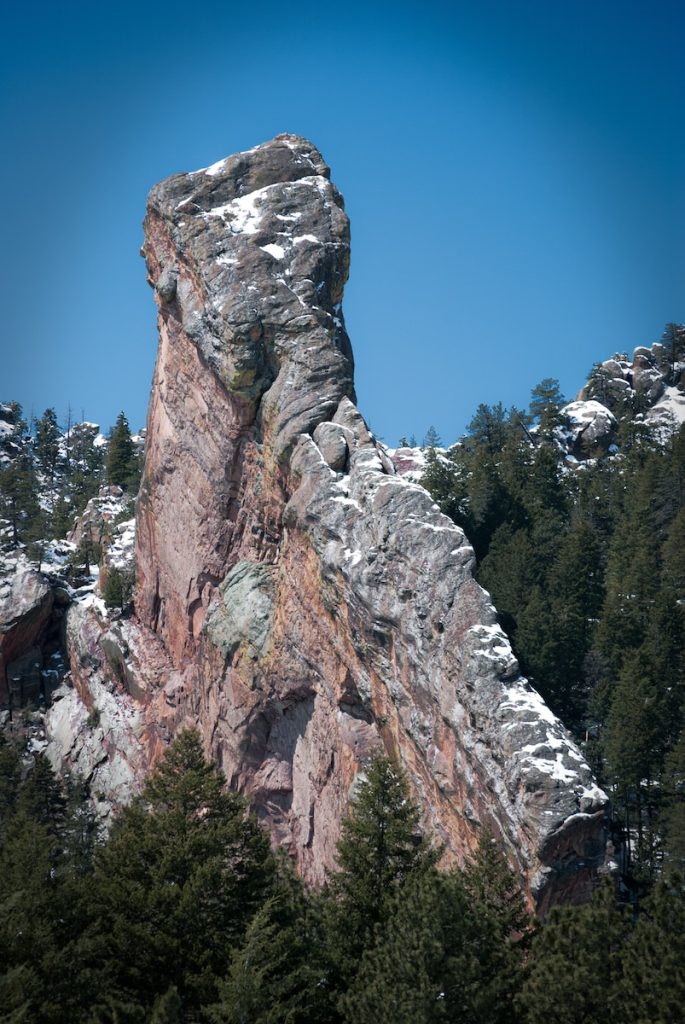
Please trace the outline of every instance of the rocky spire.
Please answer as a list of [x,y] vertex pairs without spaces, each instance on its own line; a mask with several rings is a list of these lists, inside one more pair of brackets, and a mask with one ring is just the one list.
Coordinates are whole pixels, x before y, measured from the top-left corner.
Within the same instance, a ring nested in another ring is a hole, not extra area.
[[[407,771],[426,822],[458,861],[473,849],[485,825],[499,836],[540,909],[559,899],[585,897],[603,857],[606,800],[570,737],[521,674],[489,598],[473,578],[474,554],[462,531],[441,513],[423,488],[400,477],[355,407],[352,354],[340,305],[349,262],[349,222],[321,155],[306,139],[284,135],[198,172],[174,176],[153,189],[148,205],[144,254],[159,308],[160,342],[148,420],[146,467],[138,505],[136,618],[127,627],[127,649],[135,648],[136,693],[146,723],[143,742],[194,721],[234,785],[248,794],[258,814],[310,880],[320,881],[333,856],[351,785],[367,757],[381,747],[398,756]],[[146,675],[145,652],[155,650],[154,670]],[[166,675],[160,672],[160,645],[169,664]]]

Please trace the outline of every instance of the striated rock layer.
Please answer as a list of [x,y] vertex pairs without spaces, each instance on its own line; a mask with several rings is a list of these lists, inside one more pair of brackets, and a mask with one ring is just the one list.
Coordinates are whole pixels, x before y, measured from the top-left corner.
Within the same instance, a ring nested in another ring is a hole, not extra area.
[[[303,138],[286,135],[197,172],[174,176],[152,189],[146,218],[144,254],[159,308],[160,341],[148,420],[146,464],[136,520],[136,615],[125,642],[109,627],[106,656],[90,658],[85,672],[106,675],[109,666],[137,703],[136,764],[153,759],[163,738],[184,724],[198,723],[208,748],[309,880],[318,882],[334,860],[335,846],[354,780],[369,754],[383,747],[402,760],[429,828],[446,843],[449,858],[460,860],[472,850],[484,825],[499,836],[540,911],[558,900],[584,898],[603,859],[606,799],[562,726],[523,678],[488,596],[473,579],[474,555],[461,530],[441,514],[424,488],[401,478],[355,407],[352,354],[340,305],[349,262],[349,225],[343,202],[318,151]],[[82,655],[79,637],[87,634],[92,655],[94,608],[89,627],[71,628],[72,664]]]

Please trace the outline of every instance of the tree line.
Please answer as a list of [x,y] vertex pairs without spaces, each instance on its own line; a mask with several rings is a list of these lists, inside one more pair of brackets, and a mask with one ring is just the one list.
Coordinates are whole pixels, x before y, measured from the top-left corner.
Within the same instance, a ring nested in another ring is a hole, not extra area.
[[419,814],[400,769],[385,756],[372,759],[359,779],[337,849],[337,865],[320,891],[303,886],[284,856],[272,852],[267,837],[217,767],[205,760],[197,732],[180,733],[131,805],[119,813],[107,837],[100,836],[78,786],[60,787],[41,754],[28,758],[12,740],[0,734],[0,1020],[17,1024],[127,1024],[193,1022],[240,1024],[535,1024],[554,1019],[564,1024],[594,1024],[614,1014],[628,1024],[674,1022],[685,992],[681,963],[685,945],[685,904],[682,885],[675,875],[664,881],[636,916],[619,904],[609,883],[589,906],[554,909],[546,925],[533,924],[516,881],[490,834],[484,833],[474,857],[462,870],[439,870],[440,847],[419,832]]
[[0,734],[0,1020],[20,1024],[126,1024],[195,1022],[226,1024],[542,1024],[553,1018],[564,1024],[599,1024],[611,1015],[630,1024],[675,1022],[685,991],[681,962],[685,947],[685,901],[681,879],[671,873],[636,913],[616,901],[613,885],[606,883],[589,906],[556,908],[545,925],[533,924],[515,878],[492,836],[484,833],[475,855],[463,869],[439,870],[440,848],[420,833],[418,813],[401,770],[384,756],[372,760],[358,780],[338,846],[338,863],[321,891],[303,886],[285,857],[274,852],[240,796],[227,790],[221,770],[205,760],[197,731],[181,732],[131,805],[119,813],[108,836],[100,836],[79,787],[61,788],[42,755],[27,757],[14,741]]

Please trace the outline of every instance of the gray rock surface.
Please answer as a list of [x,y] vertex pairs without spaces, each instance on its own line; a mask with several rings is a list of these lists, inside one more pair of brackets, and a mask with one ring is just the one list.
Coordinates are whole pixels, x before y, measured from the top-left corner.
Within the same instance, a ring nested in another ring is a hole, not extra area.
[[256,564],[241,560],[229,573],[219,587],[221,597],[212,606],[206,620],[205,629],[213,644],[218,648],[225,659],[230,658],[241,644],[245,644],[256,659],[264,652],[271,629],[274,609],[274,569],[266,564]]
[[49,622],[53,604],[53,594],[48,581],[20,558],[10,574],[0,579],[0,710],[9,706],[18,707],[36,698],[40,691],[40,671],[42,664],[41,644]]

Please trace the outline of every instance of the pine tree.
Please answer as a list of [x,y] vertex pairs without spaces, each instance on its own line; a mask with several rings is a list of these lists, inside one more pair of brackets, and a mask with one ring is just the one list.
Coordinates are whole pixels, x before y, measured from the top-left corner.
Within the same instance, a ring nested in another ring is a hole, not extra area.
[[65,538],[73,526],[76,514],[72,505],[63,491],[61,491],[58,496],[54,509],[52,520],[52,531],[54,538],[59,539]]
[[126,608],[131,600],[134,582],[132,574],[128,572],[123,572],[115,567],[108,567],[102,594],[106,607],[110,609],[118,609],[122,611]]
[[682,876],[674,875],[668,879],[659,881],[652,895],[643,902],[636,926],[621,950],[621,973],[615,987],[615,1018],[631,1024],[670,1024],[681,1020],[685,998],[685,893]]
[[14,811],[19,791],[22,773],[21,756],[18,744],[13,740],[0,731],[0,843],[4,831]]
[[106,845],[96,855],[93,902],[97,920],[88,938],[89,955],[96,974],[102,978],[101,1011],[114,999],[150,1013],[153,1005],[175,985],[186,1020],[196,1020],[201,1006],[216,1002],[218,982],[229,962],[232,949],[242,940],[251,917],[271,893],[276,872],[267,837],[247,814],[240,796],[225,789],[223,773],[204,760],[199,734],[188,730],[178,736],[155,771],[148,778],[139,799],[121,813]]
[[433,450],[442,446],[442,440],[438,432],[435,427],[430,425],[423,440],[423,447],[428,449]]
[[631,926],[627,918],[616,905],[613,886],[607,882],[595,895],[591,904],[554,908],[534,938],[526,980],[517,1004],[523,1013],[526,1024],[548,1024],[552,1020],[561,1024],[605,1024],[612,1016],[616,985],[621,972],[621,949]]
[[661,340],[666,349],[670,365],[670,382],[675,383],[675,367],[680,358],[685,358],[685,325],[673,323],[668,323],[663,332]]
[[561,426],[564,422],[560,410],[566,402],[561,392],[558,380],[551,378],[545,378],[532,389],[529,410],[530,417],[537,422],[539,435],[543,438],[552,438],[557,427]]
[[8,521],[11,531],[11,541],[15,547],[25,540],[32,523],[40,512],[35,474],[27,453],[20,453],[14,460],[0,470],[0,516]]
[[479,569],[478,580],[492,595],[503,626],[511,638],[515,640],[519,618],[531,598],[533,587],[541,580],[541,568],[538,564],[535,550],[530,541],[528,531],[522,528],[515,530],[506,522],[495,533]]
[[110,484],[114,484],[128,490],[132,478],[135,474],[137,467],[136,455],[128,422],[123,410],[118,416],[110,435],[107,457],[107,478]]
[[559,381],[554,378],[545,378],[532,389],[529,409],[529,413],[532,419],[540,421],[550,409],[558,410],[564,405],[565,401],[560,389]]
[[150,1020],[150,1024],[183,1024],[184,1019],[182,1009],[182,1002],[175,985],[171,985],[167,991],[156,999],[152,1009]]
[[654,681],[645,665],[645,660],[638,651],[627,660],[614,693],[605,733],[604,750],[618,805],[623,814],[629,838],[637,837],[637,860],[632,862],[633,871],[640,873],[653,871],[655,858],[656,794],[651,783],[659,776],[664,753],[664,705]]
[[499,454],[503,449],[507,440],[509,429],[509,425],[506,411],[501,402],[494,406],[489,406],[482,403],[478,406],[475,414],[468,426],[467,433],[477,447],[483,449],[488,455],[493,456]]
[[519,987],[517,979],[521,972],[521,957],[517,966],[511,958],[500,926],[482,904],[474,904],[459,872],[442,873],[430,869],[413,876],[391,904],[387,919],[375,945],[364,952],[358,972],[341,1002],[347,1024],[440,1024],[444,1022],[464,1024],[515,1024],[518,1018],[512,1005],[512,997]]
[[312,917],[301,885],[290,878],[290,885],[283,887],[258,910],[248,927],[244,942],[233,953],[227,977],[219,984],[220,1000],[208,1012],[208,1019],[216,1024],[293,1024],[330,1024],[334,1011],[329,1002],[325,966],[321,958],[320,936],[312,926]]
[[664,774],[662,782],[663,790],[663,810],[661,824],[664,833],[665,865],[667,871],[676,871],[685,876],[685,728],[683,728],[675,744],[666,757]]
[[36,754],[30,771],[20,790],[17,802],[17,812],[22,812],[45,828],[50,836],[57,841],[62,834],[66,821],[67,801],[61,785],[58,781],[48,760],[43,754]]
[[598,362],[594,364],[588,376],[588,380],[586,388],[587,397],[598,401],[612,410],[616,402],[611,389],[612,376],[611,371]]
[[673,586],[677,599],[685,599],[685,507],[680,509],[670,525],[666,540],[663,546],[663,575]]
[[522,935],[530,930],[532,922],[526,907],[521,885],[517,880],[492,833],[485,829],[480,838],[475,854],[465,867],[463,873],[464,886],[472,905],[480,908],[496,922],[503,939],[509,939],[517,934]]
[[56,472],[60,451],[60,444],[61,434],[58,426],[56,414],[54,408],[47,408],[40,419],[36,422],[34,447],[37,461],[40,468],[47,478],[48,486],[52,486]]
[[83,998],[83,985],[74,949],[86,923],[87,889],[91,844],[87,850],[81,839],[84,818],[74,827],[82,805],[67,802],[47,762],[39,755],[27,778],[19,786],[13,810],[0,834],[0,1020],[28,1020],[33,1024],[62,1024],[66,1019],[75,1024],[88,1000]]
[[89,499],[97,493],[103,477],[103,448],[96,444],[98,429],[96,425],[83,422],[74,426],[71,435],[71,470],[70,487],[76,515],[83,511]]
[[373,945],[376,927],[386,919],[395,896],[412,876],[434,863],[437,855],[420,835],[418,810],[409,797],[407,782],[400,770],[386,757],[380,756],[369,763],[352,800],[350,815],[343,823],[337,848],[339,868],[329,878],[331,901],[329,908],[328,941],[331,956],[340,980],[345,983],[355,974],[363,951]]

